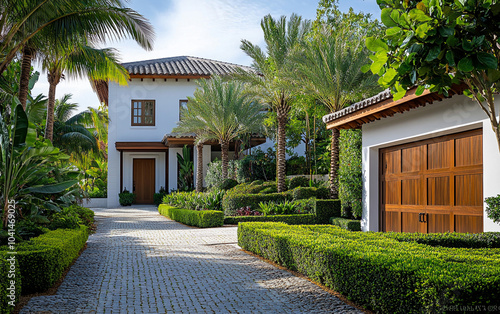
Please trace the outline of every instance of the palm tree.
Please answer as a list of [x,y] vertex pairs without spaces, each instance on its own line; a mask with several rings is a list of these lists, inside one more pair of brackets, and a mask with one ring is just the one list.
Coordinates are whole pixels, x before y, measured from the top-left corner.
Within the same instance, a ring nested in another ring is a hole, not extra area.
[[290,55],[296,45],[302,42],[310,29],[311,23],[292,13],[292,15],[287,23],[285,15],[278,20],[273,19],[270,15],[265,16],[261,22],[261,27],[263,31],[266,44],[266,53],[259,47],[246,40],[242,40],[241,49],[249,56],[253,59],[253,66],[257,72],[251,72],[240,70],[236,76],[236,78],[249,83],[260,97],[276,115],[278,123],[277,138],[277,187],[279,192],[286,191],[286,186],[285,182],[286,176],[286,131],[293,94],[293,89],[288,85],[289,81],[285,79],[287,73],[286,69],[290,64]]
[[[221,146],[222,160],[222,175],[224,179],[227,178],[228,170],[228,157],[229,143],[243,134],[256,132],[260,130],[264,116],[262,112],[263,108],[254,96],[245,92],[243,83],[235,81],[224,81],[220,76],[214,76],[210,79],[200,79],[197,83],[199,87],[194,93],[194,97],[188,97],[188,102],[186,107],[182,113],[182,118],[178,123],[177,127],[172,131],[176,132],[187,133],[194,132],[197,137],[196,144],[198,145],[208,140],[218,140]],[[198,169],[202,168],[202,160],[198,159]],[[198,178],[203,175],[198,171],[197,174],[198,183],[203,181]]]
[[43,68],[47,72],[49,87],[45,136],[46,139],[52,140],[53,136],[54,114],[54,108],[56,88],[63,77],[63,72],[70,76],[77,77],[82,77],[87,76],[93,80],[105,80],[110,79],[116,81],[121,84],[127,84],[128,72],[118,62],[116,51],[113,49],[96,49],[83,43],[72,47],[68,47],[64,46],[60,48],[55,45],[51,45],[47,46],[48,49],[44,51],[42,64]]
[[44,1],[36,0],[19,1],[15,0],[4,0],[0,9],[0,75],[17,54],[22,51],[22,74],[20,80],[20,90],[19,97],[24,109],[26,104],[28,77],[31,61],[40,48],[46,46],[46,38],[56,38],[70,47],[79,42],[81,37],[84,33],[93,42],[105,42],[107,38],[117,39],[125,37],[129,37],[133,39],[146,49],[152,49],[151,42],[154,35],[152,27],[146,19],[135,11],[124,6],[123,0],[75,0],[71,1],[59,0]]
[[[370,52],[366,49],[364,36],[357,31],[353,31],[347,24],[338,25],[334,32],[324,24],[317,35],[308,42],[300,47],[295,53],[293,58],[295,66],[291,77],[295,77],[297,85],[304,89],[306,93],[315,97],[332,112],[340,110],[351,104],[355,100],[371,94],[377,89],[377,76],[361,71],[362,66],[369,63]],[[331,148],[330,183],[331,197],[336,199],[338,195],[337,177],[339,158],[339,129],[332,129]]]

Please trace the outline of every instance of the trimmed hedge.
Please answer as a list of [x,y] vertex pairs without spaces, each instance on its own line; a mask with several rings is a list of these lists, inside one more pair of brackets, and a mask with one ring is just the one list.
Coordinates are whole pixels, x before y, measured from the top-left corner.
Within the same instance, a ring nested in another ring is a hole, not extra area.
[[402,242],[414,242],[434,246],[462,248],[500,248],[500,232],[487,232],[483,233],[472,234],[456,233],[436,233],[432,234],[410,233],[385,233],[386,236]]
[[[3,254],[3,257],[0,257],[0,313],[2,314],[6,313],[7,314],[12,312],[15,307],[10,304],[16,304],[19,298],[21,291],[21,277],[19,268],[19,264],[17,261],[17,257],[14,261],[15,265],[13,272],[9,273],[11,266],[11,262],[7,259],[15,256],[16,255]],[[13,286],[11,285],[11,281],[15,282]],[[10,295],[15,296],[11,299]]]
[[[37,237],[21,243],[16,246],[17,256],[21,277],[22,293],[27,294],[45,291],[52,286],[62,275],[65,269],[71,264],[85,244],[88,238],[88,228],[82,225],[77,229],[59,229],[45,233]],[[8,255],[6,247],[2,247],[0,254],[0,258],[6,259]]]
[[194,210],[182,209],[171,206],[165,204],[161,204],[158,208],[160,214],[165,216],[171,219],[190,226],[194,226],[202,228],[213,227],[218,227],[223,226],[224,220],[224,215],[222,211],[206,210]]
[[224,224],[237,224],[240,222],[280,222],[285,223],[290,225],[313,224],[317,221],[315,215],[311,214],[298,214],[296,215],[279,215],[257,216],[232,216],[224,218]]
[[276,202],[283,202],[286,200],[291,200],[290,195],[283,193],[257,194],[244,194],[229,192],[224,197],[222,203],[222,207],[224,211],[224,216],[234,216],[237,210],[243,207],[249,206],[255,210],[259,208],[259,203],[271,201]]
[[330,224],[330,217],[339,217],[340,215],[341,205],[339,200],[333,200],[316,200],[316,204],[315,206],[314,213],[316,216],[318,224]]
[[449,312],[478,306],[482,309],[495,308],[500,305],[498,294],[500,290],[500,249],[482,248],[474,249],[434,247],[413,242],[400,242],[381,233],[350,232],[335,226],[291,226],[281,223],[266,223],[252,222],[238,224],[238,243],[242,248],[309,276],[313,280],[319,282],[345,295],[349,299],[375,312],[393,313]]
[[360,220],[356,220],[348,219],[340,217],[331,217],[330,219],[330,223],[335,226],[337,226],[343,229],[351,231],[361,231],[361,225]]

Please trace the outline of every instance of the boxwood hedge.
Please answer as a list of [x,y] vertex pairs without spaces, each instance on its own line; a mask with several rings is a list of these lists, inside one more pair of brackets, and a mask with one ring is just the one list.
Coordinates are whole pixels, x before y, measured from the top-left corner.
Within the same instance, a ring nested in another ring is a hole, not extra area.
[[[13,254],[9,256],[4,256],[0,257],[0,313],[2,314],[7,313],[7,314],[12,312],[14,308],[11,304],[16,304],[19,298],[21,291],[21,279],[19,267],[17,260]],[[13,256],[16,259],[12,259]],[[7,260],[10,258],[12,260]]]
[[385,235],[387,236],[403,242],[413,242],[435,246],[465,248],[500,248],[500,232],[486,232],[484,233],[471,234],[469,233],[435,233],[431,234],[411,233],[386,233]]
[[165,216],[171,219],[182,223],[187,225],[194,226],[202,228],[211,227],[219,227],[223,225],[224,221],[224,215],[222,211],[206,210],[199,210],[201,211],[194,210],[182,209],[171,206],[165,204],[161,204],[158,208],[160,214]]
[[307,275],[313,280],[321,283],[343,294],[353,301],[376,312],[391,313],[408,313],[464,311],[469,308],[497,309],[500,304],[498,293],[500,286],[500,248],[457,248],[435,247],[414,242],[401,242],[382,233],[373,233],[351,232],[335,226],[292,226],[281,223],[248,222],[239,224],[238,231],[238,243],[242,248]]
[[361,231],[361,227],[360,220],[356,220],[343,218],[339,217],[331,217],[330,219],[330,223],[335,226],[337,226],[343,229],[353,231]]
[[286,223],[291,225],[306,224],[313,224],[316,222],[316,218],[314,214],[302,214],[298,215],[279,215],[257,216],[229,216],[224,218],[224,224],[237,224],[240,222],[281,222]]
[[282,202],[286,200],[292,200],[291,194],[283,193],[257,194],[247,194],[235,193],[231,191],[225,195],[222,202],[222,206],[224,211],[224,216],[234,216],[237,210],[243,207],[250,206],[254,210],[259,209],[259,202],[266,202],[270,201],[277,202]]
[[[88,228],[82,225],[77,229],[59,229],[45,233],[37,237],[21,243],[16,246],[16,257],[18,262],[21,278],[22,293],[27,294],[45,291],[53,285],[62,275],[65,269],[77,258],[80,251],[84,246],[88,238]],[[8,255],[6,246],[0,249],[0,259],[6,259]]]
[[314,213],[316,216],[318,224],[330,224],[330,217],[339,217],[340,215],[341,205],[339,200],[333,200],[316,200],[315,208],[314,209]]

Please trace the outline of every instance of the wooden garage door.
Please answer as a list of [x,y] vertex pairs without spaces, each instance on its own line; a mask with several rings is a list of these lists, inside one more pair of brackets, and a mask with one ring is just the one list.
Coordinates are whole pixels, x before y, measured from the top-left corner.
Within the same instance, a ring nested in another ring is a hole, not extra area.
[[383,149],[380,152],[380,201],[380,229],[384,231],[433,233],[436,232],[470,232],[475,233],[483,231],[483,201],[482,130],[476,130]]

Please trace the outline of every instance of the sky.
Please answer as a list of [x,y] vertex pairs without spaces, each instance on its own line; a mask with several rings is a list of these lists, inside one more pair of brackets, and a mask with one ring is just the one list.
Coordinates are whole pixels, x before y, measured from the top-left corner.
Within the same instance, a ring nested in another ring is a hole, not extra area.
[[[264,47],[264,41],[260,21],[265,15],[270,14],[274,17],[289,16],[294,13],[308,19],[315,19],[318,0],[180,0],[130,0],[127,5],[146,17],[154,27],[156,35],[153,51],[145,51],[132,40],[123,40],[119,42],[108,42],[102,47],[113,47],[118,49],[122,62],[127,62],[177,56],[188,56],[201,57],[244,65],[251,65],[251,59],[239,48],[242,38]],[[60,98],[65,94],[69,93],[73,95],[72,102],[79,104],[80,112],[88,107],[99,107],[99,101],[92,89],[87,79],[78,79],[66,78],[57,87],[56,98]],[[351,6],[357,12],[371,13],[375,19],[380,17],[380,11],[375,0],[339,0],[339,8],[346,13]],[[46,77],[39,66],[35,64],[35,70],[41,72],[40,78],[32,91],[33,95],[43,94],[47,96],[49,87]]]

